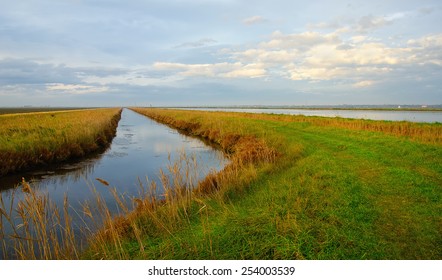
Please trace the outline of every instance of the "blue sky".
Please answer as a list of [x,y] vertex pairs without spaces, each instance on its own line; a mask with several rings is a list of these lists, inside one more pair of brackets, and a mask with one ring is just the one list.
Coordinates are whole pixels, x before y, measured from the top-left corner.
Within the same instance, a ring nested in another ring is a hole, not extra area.
[[440,1],[411,0],[369,1],[302,1],[188,0],[124,0],[24,0],[18,1],[0,0],[0,106],[101,106],[260,105],[393,104],[442,104],[442,5]]

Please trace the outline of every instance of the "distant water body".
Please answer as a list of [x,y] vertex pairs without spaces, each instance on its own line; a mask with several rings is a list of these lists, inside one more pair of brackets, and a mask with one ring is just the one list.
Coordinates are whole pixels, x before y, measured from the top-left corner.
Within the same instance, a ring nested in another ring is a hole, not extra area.
[[298,115],[312,116],[335,117],[348,118],[363,119],[378,120],[401,121],[433,123],[437,122],[442,123],[442,111],[399,111],[377,110],[325,110],[321,109],[317,110],[307,109],[274,109],[230,108],[184,108],[190,110],[215,111],[235,112],[258,113],[275,114]]

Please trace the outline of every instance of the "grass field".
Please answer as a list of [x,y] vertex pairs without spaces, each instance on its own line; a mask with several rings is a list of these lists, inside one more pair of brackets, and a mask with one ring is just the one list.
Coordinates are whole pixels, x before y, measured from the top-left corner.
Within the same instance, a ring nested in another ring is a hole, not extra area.
[[[98,196],[95,205],[84,206],[83,214],[89,218],[95,218],[91,210],[94,206],[102,214],[95,219],[104,222],[103,228],[90,236],[86,250],[76,247],[68,218],[60,219],[60,215],[46,215],[53,212],[47,199],[36,195],[31,188],[21,211],[25,225],[27,219],[42,229],[38,238],[47,252],[41,258],[126,259],[441,259],[442,227],[442,157],[441,124],[422,124],[313,117],[217,112],[134,108],[134,110],[186,133],[204,138],[218,145],[230,159],[230,163],[219,173],[211,174],[194,189],[189,189],[187,181],[181,179],[189,175],[176,173],[173,165],[170,169],[176,178],[161,177],[165,192],[161,200],[150,194],[155,188],[140,191],[145,195],[125,201],[114,189],[113,194],[123,214],[114,218]],[[34,258],[33,235],[30,233],[22,238],[17,237],[16,250],[21,258]],[[62,243],[58,244],[54,229],[64,229]],[[6,209],[0,207],[6,223],[12,218]],[[101,180],[101,184],[108,185],[107,181]],[[47,241],[48,231],[52,239]]]
[[146,109],[136,111],[193,135],[198,135],[217,143],[231,156],[235,167],[230,166],[216,176],[209,176],[196,191],[182,195],[156,206],[148,203],[127,217],[120,217],[106,230],[113,229],[113,234],[100,234],[83,257],[89,258],[170,259],[441,259],[442,225],[442,142],[440,137],[442,129],[441,124],[413,124],[402,122],[387,122],[309,117]]
[[72,158],[77,158],[96,150],[105,147],[113,137],[120,117],[121,109],[90,109],[88,110],[81,110],[46,112],[30,113],[20,114],[20,113],[0,115],[0,176],[9,173],[30,168],[44,164],[63,161]]

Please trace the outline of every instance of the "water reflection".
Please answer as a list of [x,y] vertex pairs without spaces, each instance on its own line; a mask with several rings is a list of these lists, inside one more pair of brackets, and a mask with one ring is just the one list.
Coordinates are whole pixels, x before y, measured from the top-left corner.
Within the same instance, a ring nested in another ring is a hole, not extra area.
[[90,177],[94,172],[96,164],[99,164],[103,155],[101,153],[87,159],[82,160],[82,161],[56,165],[50,165],[43,169],[42,168],[32,171],[0,177],[0,190],[4,198],[12,191],[13,188],[21,185],[22,178],[26,178],[26,181],[30,183],[35,188],[39,188],[42,186],[41,182],[48,185],[59,186],[67,184],[68,182],[72,182],[76,183]]

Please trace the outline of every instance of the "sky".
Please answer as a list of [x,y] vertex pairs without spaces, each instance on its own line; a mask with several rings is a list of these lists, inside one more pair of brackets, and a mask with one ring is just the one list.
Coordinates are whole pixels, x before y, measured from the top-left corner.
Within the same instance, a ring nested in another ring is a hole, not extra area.
[[0,0],[0,107],[19,106],[197,106],[264,105],[417,104],[427,105],[442,104],[442,2],[425,0],[320,1],[276,0],[166,0],[22,0],[18,1]]

